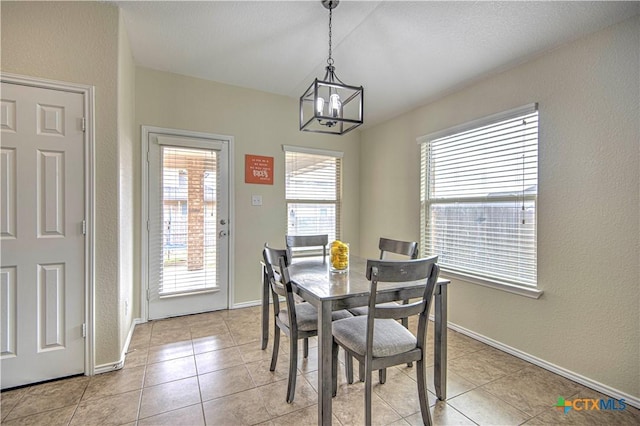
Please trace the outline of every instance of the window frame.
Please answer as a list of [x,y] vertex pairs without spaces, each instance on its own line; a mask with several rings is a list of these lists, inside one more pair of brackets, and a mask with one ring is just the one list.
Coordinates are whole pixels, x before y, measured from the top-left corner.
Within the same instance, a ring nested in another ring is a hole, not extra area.
[[[334,206],[335,215],[334,218],[335,240],[341,240],[341,222],[342,200],[342,171],[344,152],[289,145],[282,145],[283,152],[285,153],[284,164],[284,176],[286,212],[285,227],[287,234],[289,233],[289,204],[324,204]],[[287,197],[287,178],[288,174],[287,165],[287,153],[293,153],[313,155],[334,158],[336,162],[336,174],[334,182],[336,186],[335,191],[335,200],[329,200],[322,198],[305,198],[303,199]],[[322,253],[320,249],[297,249],[297,256],[314,256]],[[331,243],[331,234],[328,235]]]
[[[421,151],[420,166],[420,232],[422,255],[426,256],[438,253],[429,253],[427,242],[429,229],[428,223],[431,205],[444,203],[442,199],[431,203],[430,192],[429,177],[430,167],[428,155],[431,142],[462,133],[471,131],[538,112],[538,103],[534,103],[484,117],[416,138]],[[526,194],[524,191],[518,195],[520,202],[532,202],[534,206],[534,247],[535,251],[534,262],[535,285],[523,283],[513,280],[502,280],[497,278],[485,276],[481,273],[477,275],[441,264],[443,277],[444,276],[537,299],[543,294],[537,278],[537,262],[538,258],[537,247],[537,226],[538,206],[537,197],[538,191],[534,194]],[[488,204],[500,202],[506,200],[512,201],[515,196],[494,197],[490,199],[478,197],[461,197],[446,198],[446,203],[481,201]],[[536,158],[539,158],[540,131],[539,133],[539,123],[536,144],[538,150]],[[539,171],[536,169],[536,181],[539,181]]]

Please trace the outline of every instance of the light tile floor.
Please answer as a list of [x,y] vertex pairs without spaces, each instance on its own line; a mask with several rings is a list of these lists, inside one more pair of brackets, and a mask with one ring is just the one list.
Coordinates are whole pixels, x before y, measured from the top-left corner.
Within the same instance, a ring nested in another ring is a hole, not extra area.
[[[272,338],[266,351],[260,349],[260,310],[256,307],[236,310],[215,312],[151,322],[135,327],[124,369],[91,377],[75,377],[1,393],[1,417],[3,425],[211,425],[315,425],[317,420],[317,370],[316,341],[312,338],[309,359],[299,361],[295,400],[291,405],[285,402],[287,381],[288,345],[286,338],[282,339],[276,372],[269,372]],[[640,410],[631,407],[618,411],[570,411],[566,414],[554,407],[559,398],[609,398],[590,389],[450,330],[448,349],[448,400],[436,402],[432,381],[433,367],[428,368],[431,411],[435,425],[553,425],[557,424],[640,425]],[[421,423],[414,368],[402,366],[390,369],[385,385],[375,384],[373,414],[376,425],[412,425]],[[338,395],[333,401],[333,425],[363,425],[364,388],[362,383],[346,384],[341,367]]]

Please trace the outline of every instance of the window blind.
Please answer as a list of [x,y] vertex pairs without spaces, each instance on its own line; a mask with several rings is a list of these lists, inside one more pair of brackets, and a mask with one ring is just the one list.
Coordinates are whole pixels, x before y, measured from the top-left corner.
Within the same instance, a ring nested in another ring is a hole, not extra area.
[[340,238],[341,180],[341,159],[342,153],[337,152],[285,146],[285,187],[287,207],[287,235],[305,235],[328,234],[330,242]]
[[421,242],[425,255],[437,254],[442,270],[480,279],[501,283],[531,286],[537,286],[537,256],[536,223],[538,164],[538,112],[536,104],[481,120],[428,137],[421,138]]

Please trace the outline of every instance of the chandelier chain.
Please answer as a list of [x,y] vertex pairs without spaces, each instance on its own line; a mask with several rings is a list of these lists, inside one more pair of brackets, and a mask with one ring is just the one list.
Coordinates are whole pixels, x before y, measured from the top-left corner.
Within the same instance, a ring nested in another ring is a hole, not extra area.
[[332,56],[332,9],[334,8],[329,8],[329,55],[327,60],[328,66],[332,66],[334,62]]

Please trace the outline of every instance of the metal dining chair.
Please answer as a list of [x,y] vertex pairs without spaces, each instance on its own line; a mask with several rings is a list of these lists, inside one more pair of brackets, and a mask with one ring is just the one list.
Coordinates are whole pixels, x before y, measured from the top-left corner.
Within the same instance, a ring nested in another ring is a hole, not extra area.
[[[267,349],[268,339],[269,308],[268,306],[269,294],[271,293],[269,276],[266,264],[263,259],[264,268],[263,266],[263,277],[262,281],[263,289],[263,297],[262,314],[261,312],[263,328],[261,343],[261,350]],[[288,250],[280,250],[282,256],[284,256],[285,264],[288,266],[291,262]],[[279,271],[277,263],[275,263],[276,269],[274,269],[272,264],[272,272],[277,275],[275,277],[276,281],[280,281]],[[266,248],[269,243],[265,243]]]
[[[266,243],[263,250],[263,257],[269,285],[272,293],[274,316],[274,331],[273,348],[270,371],[274,371],[276,367],[279,349],[280,337],[280,330],[289,337],[290,346],[288,384],[286,401],[289,403],[293,402],[295,394],[298,347],[298,339],[304,339],[305,343],[304,357],[308,357],[308,338],[317,335],[317,322],[318,318],[316,308],[306,302],[300,303],[295,303],[292,285],[288,271],[287,250],[271,248]],[[352,316],[347,310],[333,311],[332,316],[334,320],[347,318]],[[285,299],[286,309],[280,309],[280,296]]]
[[384,238],[381,237],[379,240],[380,260],[384,259],[386,253],[392,253],[407,256],[411,259],[418,259],[418,243]]
[[[294,248],[311,248],[315,247],[317,248],[322,247],[323,259],[323,264],[325,264],[326,260],[328,240],[328,234],[320,234],[316,235],[285,235],[285,244],[288,256],[288,264],[290,264],[294,256]],[[308,357],[308,339],[304,339],[304,356]],[[293,297],[297,301],[305,301],[297,295]]]
[[[406,256],[412,259],[418,259],[418,242],[410,241],[405,241],[385,238],[381,237],[379,240],[379,248],[380,252],[379,259],[384,260],[386,255],[390,253],[397,255]],[[368,315],[368,306],[348,309],[354,315]],[[352,361],[345,358],[348,383],[352,383]],[[380,383],[385,383],[386,379],[386,371],[380,371]],[[364,366],[360,364],[359,373],[360,381],[363,381]],[[402,325],[408,329],[408,318],[400,318]],[[409,300],[404,300],[402,304],[408,304]],[[389,305],[394,305],[398,302],[390,302]],[[408,367],[412,367],[412,363],[408,363]]]
[[314,247],[322,247],[323,257],[323,263],[327,263],[326,262],[328,239],[328,234],[320,234],[318,235],[286,235],[285,239],[286,247],[289,253],[290,258],[293,258],[294,251],[293,248]]
[[[418,242],[411,242],[391,239],[383,238],[381,237],[379,241],[380,260],[384,259],[386,254],[390,253],[407,256],[411,259],[418,259]],[[401,323],[408,329],[408,318],[401,318]],[[402,302],[406,304],[410,301],[406,300]]]
[[[412,259],[418,259],[418,243],[384,238],[379,239],[380,260],[384,260],[387,253],[391,253],[406,256]],[[367,315],[368,311],[368,307],[359,307],[350,309],[350,312],[355,315]],[[402,324],[408,328],[408,321],[406,318],[402,318]],[[405,305],[409,301],[404,301]],[[395,301],[390,303],[396,303]]]
[[[365,366],[365,424],[372,424],[371,408],[372,400],[372,371],[377,370],[382,371],[388,367],[410,362],[416,362],[417,385],[422,418],[425,425],[431,425],[426,382],[425,365],[428,319],[432,297],[439,273],[436,255],[431,258],[401,261],[367,260],[366,277],[371,283],[371,292],[369,300],[369,315],[355,317],[334,321],[332,326],[333,340],[332,355],[333,359],[332,378],[333,396],[337,394],[337,362],[338,348],[342,347],[349,356],[354,357]],[[425,287],[421,300],[405,305],[378,305],[376,300],[378,295],[378,282],[393,283],[407,282],[424,281]],[[417,334],[413,335],[410,331],[395,320],[413,315],[419,315]]]

